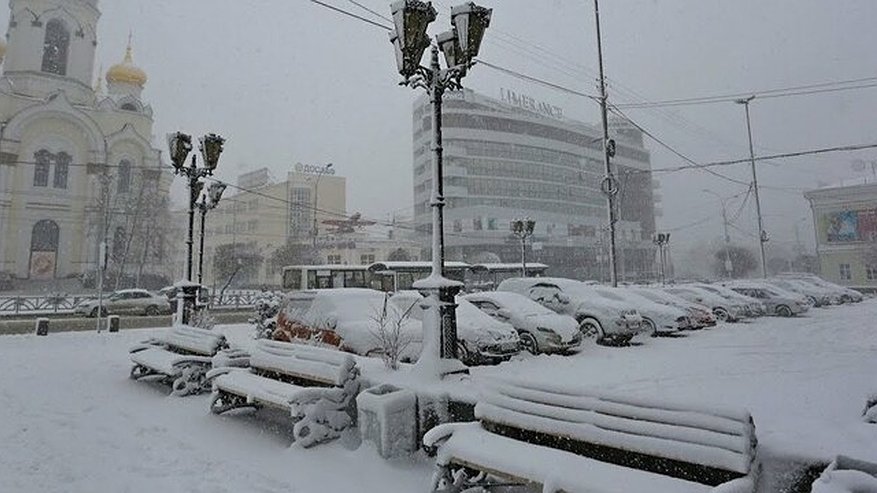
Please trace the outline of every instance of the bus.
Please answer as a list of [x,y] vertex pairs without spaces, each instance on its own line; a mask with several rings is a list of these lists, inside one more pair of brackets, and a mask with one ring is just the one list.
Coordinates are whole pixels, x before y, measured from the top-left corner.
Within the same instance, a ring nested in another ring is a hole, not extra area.
[[284,290],[296,290],[342,288],[375,288],[372,284],[372,277],[367,265],[298,265],[284,267],[282,274],[282,285]]
[[[372,274],[373,283],[379,287],[374,288],[388,292],[393,292],[403,290],[410,290],[415,281],[428,277],[432,271],[432,263],[428,261],[386,261],[370,264],[368,269]],[[471,266],[466,263],[460,262],[446,261],[444,265],[446,278],[465,283],[466,276]]]

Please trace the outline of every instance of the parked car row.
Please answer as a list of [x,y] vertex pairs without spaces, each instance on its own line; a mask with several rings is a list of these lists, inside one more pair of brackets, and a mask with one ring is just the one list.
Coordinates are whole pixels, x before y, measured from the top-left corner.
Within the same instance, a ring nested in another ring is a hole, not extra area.
[[[649,286],[606,287],[596,283],[562,278],[531,277],[506,279],[492,291],[465,294],[456,297],[457,349],[461,360],[468,365],[503,362],[523,351],[533,354],[548,353],[565,354],[577,352],[587,339],[605,345],[626,345],[638,334],[661,336],[715,326],[719,321],[731,323],[759,316],[795,316],[805,313],[814,304],[813,298],[835,302],[861,300],[861,295],[845,292],[841,288],[792,277],[763,280],[739,280],[713,284],[693,283],[663,287]],[[426,299],[417,291],[402,291],[392,294],[365,288],[337,288],[296,291],[287,296],[279,313],[273,338],[281,340],[307,340],[364,356],[382,356],[393,350],[404,361],[416,361],[423,345],[423,322],[428,313]],[[794,286],[795,291],[785,289],[786,284]]]

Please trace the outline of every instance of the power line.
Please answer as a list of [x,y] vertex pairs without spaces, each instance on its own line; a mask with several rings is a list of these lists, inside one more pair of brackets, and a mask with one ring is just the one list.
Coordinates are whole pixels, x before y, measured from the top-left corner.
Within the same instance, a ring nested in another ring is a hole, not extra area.
[[[877,77],[862,78],[787,87],[775,89],[718,95],[675,99],[638,103],[616,104],[620,108],[649,108],[682,106],[731,102],[743,97],[754,95],[761,99],[795,96],[828,92],[852,90],[877,87]],[[829,87],[831,86],[848,86],[846,87]]]
[[355,0],[347,0],[352,4],[375,16],[380,18],[388,22],[393,22],[391,19],[360,3]]
[[572,89],[538,78],[531,76],[509,69],[490,63],[481,59],[477,59],[478,63],[493,69],[516,77],[527,81],[532,82],[570,94],[583,97],[595,101],[599,99],[597,97],[583,92]]
[[332,10],[336,12],[356,19],[361,21],[388,31],[393,29],[380,23],[354,13],[332,5],[323,2],[319,0],[309,0],[310,2],[328,9]]

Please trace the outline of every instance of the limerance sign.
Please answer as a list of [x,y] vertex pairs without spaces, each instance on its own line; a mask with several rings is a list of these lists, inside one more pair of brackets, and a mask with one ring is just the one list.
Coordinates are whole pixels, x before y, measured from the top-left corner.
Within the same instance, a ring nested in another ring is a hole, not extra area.
[[563,108],[543,101],[538,101],[530,96],[519,94],[513,91],[504,88],[500,88],[501,100],[506,103],[520,108],[532,111],[554,118],[563,118]]

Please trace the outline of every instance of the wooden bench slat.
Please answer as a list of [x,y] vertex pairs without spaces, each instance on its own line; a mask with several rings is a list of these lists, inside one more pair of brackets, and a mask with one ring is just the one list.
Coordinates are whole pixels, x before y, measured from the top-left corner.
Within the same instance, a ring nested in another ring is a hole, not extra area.
[[745,475],[749,472],[751,457],[723,449],[666,439],[607,431],[592,425],[565,423],[552,419],[505,409],[486,402],[480,402],[476,407],[476,417],[485,422],[495,423],[517,429],[529,430],[561,439],[570,439],[642,454],[695,464],[700,464],[733,472],[739,475]]
[[710,414],[669,404],[644,400],[638,402],[632,399],[623,401],[614,396],[559,393],[517,385],[501,384],[495,387],[497,392],[508,397],[554,406],[575,409],[585,409],[604,414],[639,420],[688,426],[722,433],[748,437],[753,434],[748,413],[741,413],[739,419],[733,419],[723,415]]
[[611,415],[584,408],[559,407],[541,403],[510,398],[504,395],[494,395],[489,398],[489,402],[498,407],[526,414],[530,414],[575,425],[591,425],[608,432],[639,435],[656,438],[666,439],[718,448],[745,455],[749,454],[749,441],[742,436],[712,431],[707,429],[676,425],[664,422],[646,421]]

